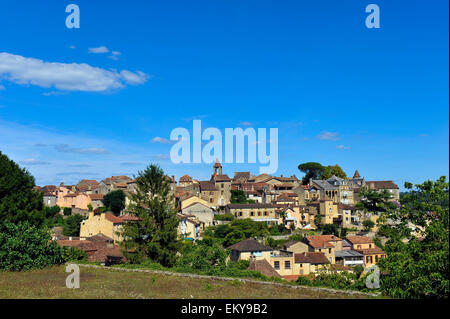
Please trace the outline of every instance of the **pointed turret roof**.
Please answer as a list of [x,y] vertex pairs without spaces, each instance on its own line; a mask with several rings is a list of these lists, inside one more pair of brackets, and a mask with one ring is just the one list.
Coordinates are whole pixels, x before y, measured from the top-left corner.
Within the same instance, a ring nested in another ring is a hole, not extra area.
[[360,178],[361,177],[357,169],[354,174],[353,178]]

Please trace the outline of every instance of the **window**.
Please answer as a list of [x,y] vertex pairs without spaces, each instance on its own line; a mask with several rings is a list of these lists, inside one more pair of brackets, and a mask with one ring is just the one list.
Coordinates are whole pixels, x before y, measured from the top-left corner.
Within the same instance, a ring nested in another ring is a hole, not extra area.
[[239,216],[242,216],[244,214],[241,212],[239,212]]
[[258,216],[261,216],[261,212],[258,212]]
[[256,251],[252,253],[254,254],[252,255],[260,257],[262,256],[262,251]]
[[270,214],[268,212],[264,212],[264,216],[268,216]]
[[329,252],[331,255],[331,248],[329,248]]
[[291,266],[290,261],[285,261],[285,269],[291,269]]
[[278,261],[274,261],[274,268],[277,270],[281,269],[280,268],[280,262]]
[[254,212],[250,212],[250,216],[254,216]]
[[373,245],[369,244],[369,248],[372,248],[372,246]]

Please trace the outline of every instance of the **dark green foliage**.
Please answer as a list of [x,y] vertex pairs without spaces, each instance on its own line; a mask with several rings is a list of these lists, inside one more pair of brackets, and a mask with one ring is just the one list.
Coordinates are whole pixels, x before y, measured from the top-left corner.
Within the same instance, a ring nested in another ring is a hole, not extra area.
[[339,165],[336,164],[335,166],[328,166],[324,167],[324,171],[321,177],[321,179],[328,179],[332,177],[333,175],[340,178],[347,178],[346,174]]
[[363,221],[363,224],[362,222],[365,231],[370,231],[375,225],[375,223],[371,220],[367,219]]
[[70,216],[65,219],[65,224],[63,227],[62,235],[67,236],[73,236],[78,237],[80,234],[80,227],[81,227],[80,223],[86,218],[79,214],[75,214]]
[[298,168],[301,172],[305,173],[305,175],[302,180],[302,181],[304,185],[308,184],[309,180],[312,179],[321,179],[325,169],[320,163],[314,162],[308,162],[299,165]]
[[275,249],[281,249],[288,240],[286,239],[276,240],[271,237],[268,237],[266,241],[266,245],[267,245]]
[[33,189],[35,185],[35,179],[28,171],[19,167],[20,166],[0,152],[0,221],[16,223],[27,221],[33,225],[40,226],[43,222],[45,218],[42,211],[43,207],[43,197],[42,193]]
[[356,275],[351,273],[345,272],[341,273],[320,273],[314,278],[313,283],[314,286],[323,287],[327,287],[337,289],[342,289],[344,290],[353,288],[353,284],[356,280]]
[[[380,282],[382,292],[396,298],[448,298],[449,292],[449,185],[445,176],[436,181],[428,181],[414,186],[409,183],[405,183],[405,187],[410,191],[401,198],[401,209],[386,210],[379,218],[383,221],[390,220],[395,223],[383,223],[380,228],[379,233],[389,238],[384,247],[388,258],[380,260],[377,264],[381,270],[382,274]],[[411,225],[416,225],[415,233],[411,230]]]
[[214,215],[214,220],[223,221],[230,221],[234,220],[234,218],[233,214],[229,213],[225,213],[227,214],[220,214]]
[[231,190],[231,197],[230,199],[231,203],[247,203],[247,198],[245,194],[242,190]]
[[123,228],[123,233],[125,240],[121,243],[125,250],[124,254],[128,259],[130,250],[134,252],[132,258],[140,259],[147,258],[169,267],[175,264],[180,247],[177,232],[179,222],[174,204],[173,194],[171,196],[170,181],[159,166],[151,165],[143,171],[140,171],[136,179],[136,193],[131,195],[130,200],[129,213],[139,218],[138,222],[127,222]]
[[72,208],[68,207],[64,207],[63,210],[64,217],[65,216],[70,216],[72,213]]
[[64,247],[63,257],[66,262],[73,261],[87,261],[87,253],[84,251],[75,247]]
[[114,190],[116,191],[112,191],[105,195],[102,201],[105,207],[109,210],[113,212],[116,216],[120,215],[120,213],[125,207],[125,201],[126,197],[125,193],[121,190]]
[[215,244],[213,246],[203,245],[205,244],[196,245],[192,243],[186,243],[181,251],[182,257],[177,260],[176,266],[184,269],[188,269],[205,273],[208,273],[212,271],[223,271],[226,267],[226,262],[229,252],[225,250],[219,245]]
[[266,223],[256,222],[250,219],[236,219],[230,223],[216,226],[211,228],[212,236],[216,238],[223,239],[223,243],[224,247],[230,246],[238,242],[249,238],[256,237],[265,237],[268,233],[268,227]]
[[338,237],[339,235],[339,226],[335,224],[324,224],[326,225],[321,225],[321,230],[323,231],[323,235],[334,235]]
[[333,165],[327,166],[323,166],[322,164],[315,162],[309,162],[298,165],[298,169],[305,174],[303,178],[301,182],[305,185],[308,184],[310,179],[318,180],[322,180],[330,178],[334,175],[341,178],[347,178],[346,174],[339,165],[331,166]]
[[306,277],[302,276],[299,276],[296,281],[296,282],[298,285],[307,286],[312,286],[312,281]]
[[45,230],[37,227],[26,222],[15,224],[7,222],[0,224],[0,269],[8,271],[18,271],[44,268],[64,263],[63,249],[57,245],[55,241],[50,241],[51,237],[49,233]]

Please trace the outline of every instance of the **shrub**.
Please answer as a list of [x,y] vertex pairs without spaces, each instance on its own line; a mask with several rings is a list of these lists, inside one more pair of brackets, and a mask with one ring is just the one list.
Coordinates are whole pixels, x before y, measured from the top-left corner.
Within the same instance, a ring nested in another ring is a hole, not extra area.
[[45,268],[55,265],[64,263],[63,249],[54,241],[50,241],[51,237],[49,233],[45,230],[32,225],[27,222],[16,224],[5,222],[0,225],[0,269],[8,271],[16,271]]
[[234,220],[234,218],[233,214],[229,213],[225,213],[227,214],[219,214],[214,216],[214,220],[223,221],[230,221]]
[[312,284],[311,280],[306,277],[302,276],[299,276],[296,281],[296,282],[298,285],[307,286],[312,286]]
[[75,247],[69,247],[71,248],[65,247],[64,248],[64,257],[65,261],[87,261],[87,253],[84,251]]
[[64,206],[63,211],[64,216],[70,216],[72,213],[72,208],[66,207],[65,208]]

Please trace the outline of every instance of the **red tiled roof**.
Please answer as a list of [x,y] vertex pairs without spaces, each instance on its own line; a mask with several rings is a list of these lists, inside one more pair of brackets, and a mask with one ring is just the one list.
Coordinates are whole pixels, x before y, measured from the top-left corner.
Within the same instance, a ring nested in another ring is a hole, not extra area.
[[90,200],[103,200],[104,196],[103,194],[91,194],[88,196],[92,199]]
[[105,218],[109,221],[115,224],[125,223],[123,219],[118,217],[111,213],[105,213]]
[[302,253],[294,254],[295,262],[296,263],[301,263],[320,264],[327,264],[330,262],[329,261],[323,253],[319,252],[306,252]]
[[348,241],[352,244],[373,244],[374,242],[372,239],[366,236],[347,236],[346,239]]
[[341,241],[343,240],[338,237],[333,235],[319,235],[315,236],[307,236],[306,239],[308,242],[308,244],[314,248],[331,248],[335,246],[331,243],[334,241]]
[[398,185],[397,185],[392,181],[366,181],[366,186],[370,189],[382,190],[383,189],[399,189]]
[[278,273],[270,264],[266,259],[263,259],[259,260],[252,260],[250,261],[249,270],[259,271],[260,272],[264,275],[268,277],[281,277]]
[[375,248],[359,249],[354,250],[364,255],[381,254],[386,254],[382,249],[376,246]]

